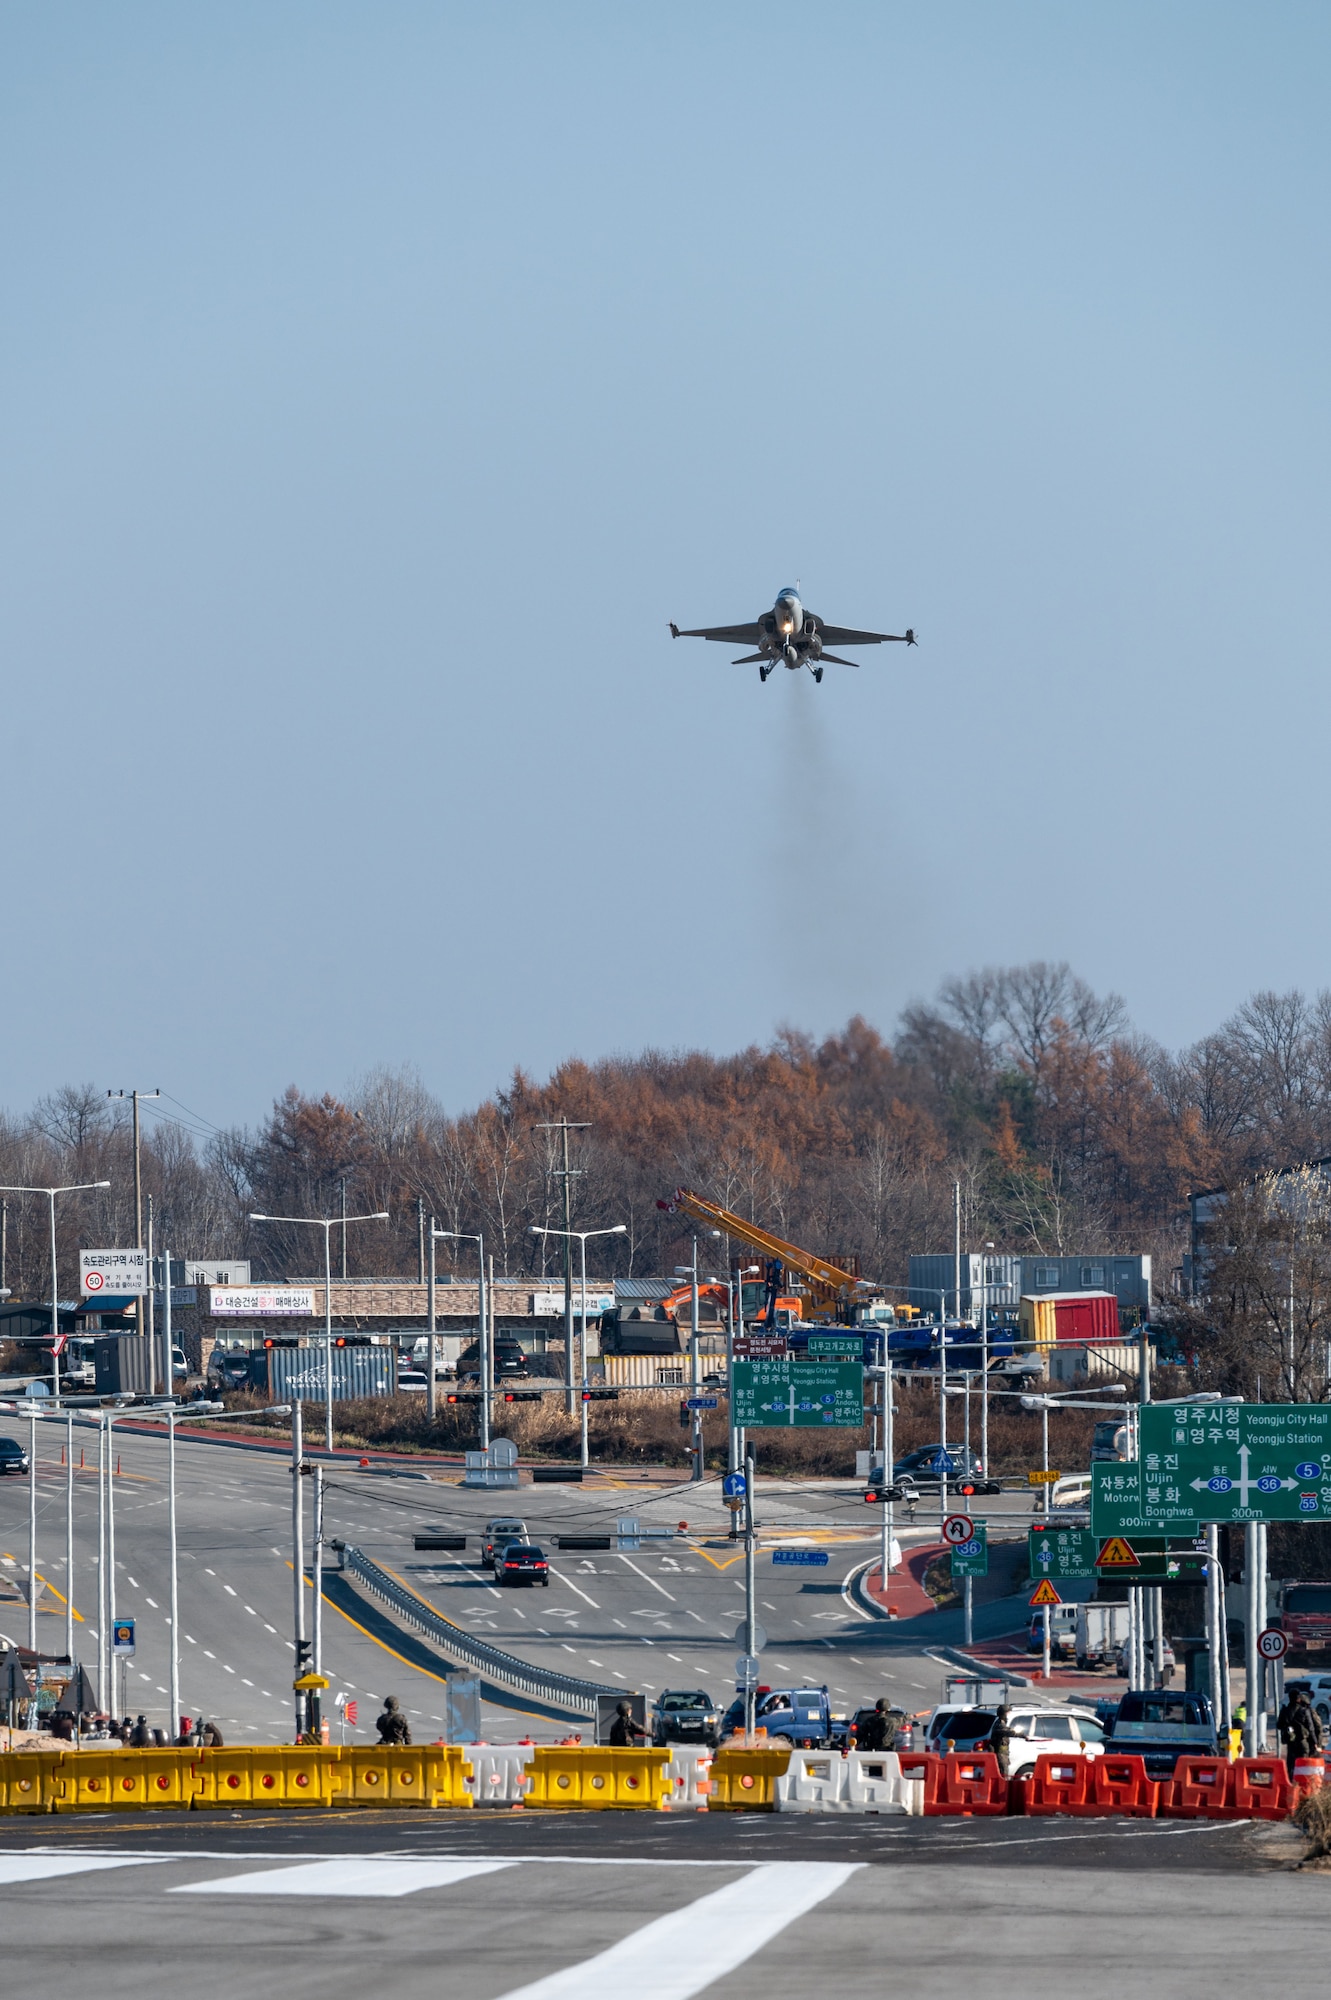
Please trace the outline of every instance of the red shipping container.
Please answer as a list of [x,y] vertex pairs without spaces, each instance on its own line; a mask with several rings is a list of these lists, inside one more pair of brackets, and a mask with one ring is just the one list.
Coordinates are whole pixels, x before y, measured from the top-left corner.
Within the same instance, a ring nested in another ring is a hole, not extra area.
[[1081,1343],[1101,1341],[1118,1342],[1121,1338],[1116,1297],[1111,1294],[1092,1293],[1079,1295],[1053,1295],[1057,1343]]

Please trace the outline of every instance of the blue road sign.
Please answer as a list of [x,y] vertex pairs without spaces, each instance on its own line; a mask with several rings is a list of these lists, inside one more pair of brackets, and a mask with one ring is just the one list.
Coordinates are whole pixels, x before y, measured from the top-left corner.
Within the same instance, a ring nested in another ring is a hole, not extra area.
[[131,1618],[117,1618],[112,1627],[113,1653],[118,1656],[126,1656],[135,1654],[135,1620]]
[[826,1566],[830,1560],[826,1550],[794,1549],[779,1549],[773,1551],[772,1560],[774,1565],[800,1566]]
[[731,1472],[724,1476],[722,1484],[723,1497],[728,1499],[733,1498],[744,1498],[747,1489],[746,1477],[743,1473]]
[[689,1397],[686,1405],[691,1409],[716,1409],[718,1405],[718,1399],[714,1397]]
[[950,1474],[956,1470],[956,1463],[948,1453],[940,1449],[929,1462],[928,1470],[939,1475]]

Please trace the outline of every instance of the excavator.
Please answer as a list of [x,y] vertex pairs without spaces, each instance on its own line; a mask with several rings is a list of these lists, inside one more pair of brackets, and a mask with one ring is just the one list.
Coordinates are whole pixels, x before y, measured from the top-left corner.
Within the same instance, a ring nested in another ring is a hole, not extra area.
[[[853,1325],[857,1309],[877,1296],[876,1288],[862,1280],[857,1269],[820,1257],[770,1233],[686,1187],[677,1187],[669,1200],[659,1200],[657,1206],[667,1213],[680,1213],[757,1251],[765,1259],[763,1287],[743,1285],[743,1316],[747,1324],[788,1330],[805,1321]],[[750,1304],[756,1306],[761,1295],[761,1309],[751,1313]]]

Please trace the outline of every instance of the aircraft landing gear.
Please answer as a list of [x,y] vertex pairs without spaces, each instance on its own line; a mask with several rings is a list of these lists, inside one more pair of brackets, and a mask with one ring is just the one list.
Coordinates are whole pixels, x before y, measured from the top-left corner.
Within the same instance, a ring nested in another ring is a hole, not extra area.
[[816,683],[821,683],[823,676],[824,668],[820,665],[813,670],[813,677]]
[[760,682],[765,683],[772,668],[770,663],[760,664]]

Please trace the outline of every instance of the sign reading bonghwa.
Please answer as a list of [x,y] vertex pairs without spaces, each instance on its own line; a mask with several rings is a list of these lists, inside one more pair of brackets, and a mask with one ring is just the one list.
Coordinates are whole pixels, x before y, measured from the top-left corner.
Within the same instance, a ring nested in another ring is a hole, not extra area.
[[279,1316],[310,1318],[314,1316],[314,1289],[301,1287],[239,1288],[214,1286],[209,1288],[209,1312],[215,1316],[237,1316],[256,1317]]
[[1140,1414],[1140,1474],[1142,1510],[1148,1521],[1182,1525],[1221,1521],[1331,1519],[1331,1404],[1216,1404],[1160,1404],[1143,1407]]

